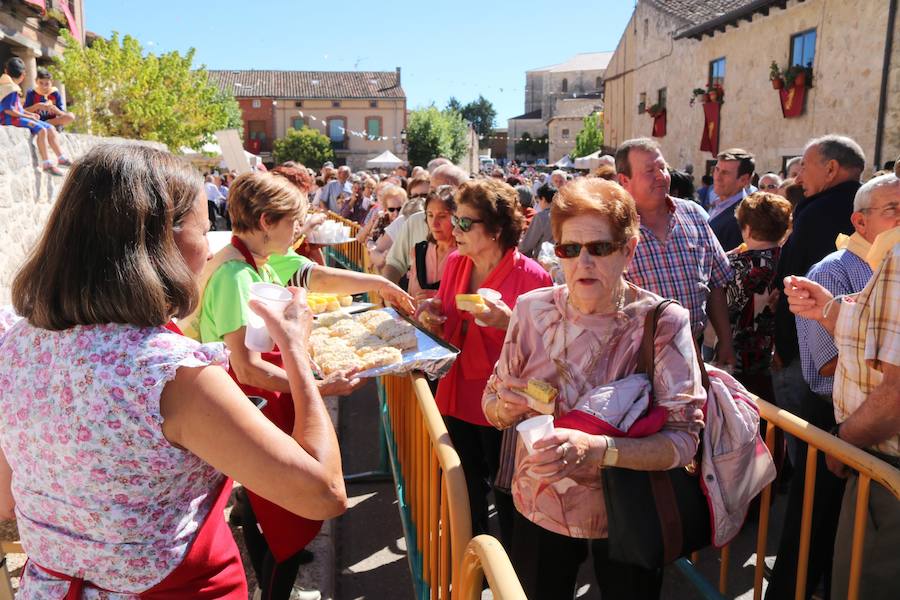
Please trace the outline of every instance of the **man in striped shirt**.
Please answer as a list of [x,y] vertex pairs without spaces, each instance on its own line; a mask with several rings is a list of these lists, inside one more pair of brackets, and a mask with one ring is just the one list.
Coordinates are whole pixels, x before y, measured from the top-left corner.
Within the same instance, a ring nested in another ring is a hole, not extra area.
[[725,287],[731,276],[729,261],[708,223],[708,215],[694,202],[669,196],[670,175],[659,145],[651,139],[639,138],[624,142],[618,149],[615,157],[618,181],[633,197],[640,220],[640,240],[627,274],[628,279],[637,285],[663,297],[677,300],[690,311],[692,330],[696,339],[701,335],[708,317],[719,339],[716,359],[718,363],[734,366],[736,361],[728,316]]
[[[900,179],[892,174],[870,180],[856,192],[850,219],[856,231],[851,237],[839,236],[837,245],[839,249],[812,266],[805,277],[825,287],[833,296],[843,296],[860,292],[872,277],[872,269],[865,260],[872,243],[879,234],[900,224],[900,213],[897,209],[900,198]],[[804,378],[810,389],[801,402],[799,416],[826,431],[836,426],[832,394],[838,351],[830,332],[814,320],[797,317],[796,322],[800,359]],[[808,564],[806,590],[815,590],[824,576],[828,587],[835,538],[844,490],[844,480],[827,471],[824,454],[820,454],[815,486],[811,544]],[[795,476],[792,480],[778,555],[767,592],[767,599],[793,597],[796,583],[796,566],[799,554],[800,524],[805,486],[803,477]],[[799,444],[797,465],[806,465],[806,444]]]

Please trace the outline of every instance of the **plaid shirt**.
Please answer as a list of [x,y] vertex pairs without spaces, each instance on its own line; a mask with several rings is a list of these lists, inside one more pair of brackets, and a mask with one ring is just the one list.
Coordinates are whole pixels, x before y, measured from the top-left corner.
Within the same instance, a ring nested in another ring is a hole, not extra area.
[[648,227],[640,225],[640,239],[632,262],[625,276],[635,284],[662,297],[676,300],[690,311],[692,331],[695,337],[701,333],[706,323],[706,305],[711,289],[725,287],[732,277],[732,273],[728,258],[707,222],[706,213],[694,202],[668,197],[670,216],[665,243],[661,242]]
[[[839,354],[830,333],[815,321],[798,317],[796,321],[802,372],[804,378],[812,391],[818,394],[831,396],[834,377],[820,375],[819,370]],[[807,274],[808,278],[822,285],[835,296],[857,293],[863,289],[871,277],[872,271],[864,259],[845,248],[830,254],[814,265]]]
[[[883,381],[882,362],[900,366],[900,295],[900,244],[896,244],[869,282],[853,301],[846,301],[842,303],[835,331],[835,341],[839,351],[838,365],[835,376],[833,397],[836,421],[841,424],[864,403],[873,389]],[[893,456],[900,456],[900,432],[873,447],[878,451]]]

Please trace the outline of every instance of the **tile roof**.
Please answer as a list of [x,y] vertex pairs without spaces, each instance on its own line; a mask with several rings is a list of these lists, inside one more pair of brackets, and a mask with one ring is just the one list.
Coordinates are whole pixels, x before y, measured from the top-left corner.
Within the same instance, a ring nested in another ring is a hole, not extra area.
[[757,0],[648,0],[660,10],[683,20],[687,26],[699,25],[715,19],[733,11],[757,2]]
[[542,109],[536,109],[536,110],[514,117],[509,120],[531,120],[538,119],[538,120],[542,118]]
[[263,97],[309,99],[322,98],[326,99],[379,98],[405,98],[405,93],[400,85],[400,71],[398,67],[397,71],[377,72],[348,71],[338,72],[304,71],[234,70],[209,70],[209,77],[224,91],[232,93],[237,97]]

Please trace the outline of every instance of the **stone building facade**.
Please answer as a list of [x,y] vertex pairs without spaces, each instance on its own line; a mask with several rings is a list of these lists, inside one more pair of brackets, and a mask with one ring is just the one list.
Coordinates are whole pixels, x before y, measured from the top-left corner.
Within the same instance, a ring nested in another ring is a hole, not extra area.
[[[580,118],[590,114],[596,106],[602,108],[604,89],[604,76],[612,53],[608,52],[579,53],[563,63],[526,71],[525,113],[508,121],[508,139],[507,156],[519,160],[527,160],[534,157],[519,155],[515,152],[515,144],[525,132],[533,139],[547,135],[550,139],[546,158],[553,153],[551,147],[558,149],[568,144],[570,150],[574,148],[574,134],[570,144],[561,137],[562,129],[572,129],[561,124],[551,128],[551,120],[557,117],[570,121],[575,115],[572,111],[575,106],[586,108]],[[558,134],[554,145],[551,129],[556,130]],[[550,156],[551,163],[566,154],[568,149],[555,159]]]
[[557,113],[548,120],[548,162],[555,163],[568,154],[572,154],[575,148],[576,137],[582,131],[584,124],[584,117],[602,110],[602,101],[598,94],[588,94],[583,97],[561,100],[556,103]]
[[261,156],[264,162],[272,162],[272,141],[284,136],[288,129],[314,128],[330,138],[336,157],[336,164],[348,164],[354,169],[363,169],[366,161],[387,150],[402,158],[407,154],[403,138],[407,115],[405,94],[400,84],[401,75],[398,67],[395,72],[318,72],[296,71],[209,71],[210,77],[223,91],[234,94],[242,110],[245,149]]
[[[33,86],[37,66],[49,66],[54,56],[60,55],[64,50],[59,33],[61,28],[68,28],[75,38],[83,44],[85,39],[83,0],[15,0],[2,3],[3,7],[0,13],[0,66],[13,56],[19,57],[25,62],[26,68],[25,79],[22,85],[24,90]],[[57,86],[64,92],[62,82],[57,82]]]
[[[900,23],[895,19],[893,31],[888,31],[888,21],[897,4],[896,0],[857,0],[851,3],[834,0],[730,0],[665,2],[658,0],[640,0],[609,64],[605,78],[605,144],[611,149],[628,138],[651,135],[653,120],[639,110],[643,99],[646,107],[663,99],[666,109],[667,135],[657,138],[669,162],[677,169],[692,164],[698,174],[708,170],[715,156],[700,149],[705,114],[700,102],[690,106],[692,89],[706,86],[713,75],[723,75],[724,102],[721,106],[719,148],[742,147],[756,154],[758,172],[782,170],[785,159],[801,154],[807,139],[827,133],[844,133],[862,145],[870,165],[897,158],[900,149]],[[769,81],[769,68],[773,60],[784,69],[799,52],[811,52],[813,79],[801,116],[784,119],[778,93]],[[807,40],[806,50],[798,50],[797,39]],[[884,52],[889,39],[893,45],[891,54]]]

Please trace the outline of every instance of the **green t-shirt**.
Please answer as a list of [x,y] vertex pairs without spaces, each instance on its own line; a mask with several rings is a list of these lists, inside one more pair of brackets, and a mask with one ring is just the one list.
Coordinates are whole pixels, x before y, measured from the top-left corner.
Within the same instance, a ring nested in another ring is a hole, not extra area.
[[261,274],[243,260],[231,260],[219,267],[209,280],[203,295],[200,322],[201,342],[206,343],[223,341],[226,334],[236,331],[247,324],[251,310],[248,306],[250,285],[257,282],[264,282],[284,285],[277,272],[268,264],[262,267]]
[[315,264],[312,260],[296,253],[293,249],[289,249],[287,253],[283,255],[277,254],[271,254],[267,264],[272,268],[282,282],[286,285],[296,273],[310,264]]

